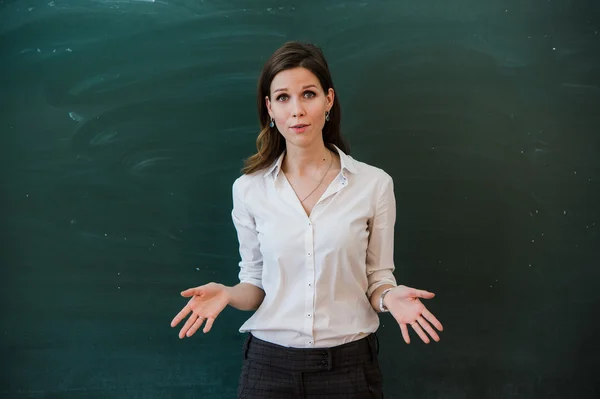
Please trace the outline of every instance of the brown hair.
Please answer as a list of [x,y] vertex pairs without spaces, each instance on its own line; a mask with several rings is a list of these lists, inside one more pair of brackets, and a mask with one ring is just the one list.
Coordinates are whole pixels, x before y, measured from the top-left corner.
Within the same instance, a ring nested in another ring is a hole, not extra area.
[[[257,108],[261,130],[256,140],[256,144],[258,152],[245,160],[245,165],[242,171],[245,175],[269,167],[282,153],[286,148],[285,140],[281,135],[276,127],[270,128],[270,118],[264,97],[270,96],[270,86],[275,76],[282,71],[299,67],[305,68],[313,73],[318,78],[325,93],[331,88],[335,90],[328,65],[321,50],[315,45],[297,42],[287,42],[273,53],[264,65],[258,82],[257,93]],[[325,123],[323,130],[323,141],[330,150],[335,151],[333,145],[339,147],[344,153],[349,154],[350,150],[348,145],[341,135],[340,129],[341,117],[341,109],[339,99],[336,91],[334,102],[330,114],[330,120]]]

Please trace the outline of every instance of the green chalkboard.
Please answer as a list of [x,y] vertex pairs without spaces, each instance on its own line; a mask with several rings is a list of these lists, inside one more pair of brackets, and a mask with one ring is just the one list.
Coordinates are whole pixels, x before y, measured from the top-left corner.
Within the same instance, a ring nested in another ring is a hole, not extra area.
[[435,292],[438,296],[427,305],[446,327],[440,343],[427,346],[415,340],[407,347],[390,315],[382,315],[380,356],[387,398],[597,398],[599,391],[597,371],[600,362],[597,311],[600,300],[600,41],[600,2],[563,0],[349,1],[97,0],[0,0],[1,287],[0,356],[2,363],[0,398],[233,398],[241,365],[242,336],[237,330],[250,314],[226,308],[210,333],[180,341],[168,324],[184,303],[178,292],[213,280],[230,285],[237,283],[237,241],[231,218],[231,184],[239,175],[243,159],[253,153],[258,127],[255,106],[256,80],[268,55],[287,40],[305,40],[321,46],[329,62],[343,113],[342,128],[355,158],[383,168],[394,178],[397,202],[395,273],[399,282]]

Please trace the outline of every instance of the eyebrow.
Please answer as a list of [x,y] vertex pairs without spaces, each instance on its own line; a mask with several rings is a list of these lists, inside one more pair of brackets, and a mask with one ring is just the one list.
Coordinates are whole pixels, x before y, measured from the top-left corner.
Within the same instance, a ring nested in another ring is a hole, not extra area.
[[[302,87],[302,90],[304,90],[311,87],[317,88],[317,86],[313,84],[309,85],[306,85]],[[281,88],[274,90],[273,94],[279,91],[286,91],[289,89],[285,88]]]

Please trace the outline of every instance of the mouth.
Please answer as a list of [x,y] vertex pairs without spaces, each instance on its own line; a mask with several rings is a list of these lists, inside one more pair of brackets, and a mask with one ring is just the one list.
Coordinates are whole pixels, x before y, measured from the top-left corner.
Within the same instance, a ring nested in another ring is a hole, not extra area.
[[299,124],[291,126],[291,130],[298,134],[305,132],[305,131],[309,125],[305,124]]

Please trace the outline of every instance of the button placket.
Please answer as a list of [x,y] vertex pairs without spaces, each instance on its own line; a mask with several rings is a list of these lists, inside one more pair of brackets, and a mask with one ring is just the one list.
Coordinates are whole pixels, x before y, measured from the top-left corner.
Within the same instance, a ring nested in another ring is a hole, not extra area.
[[313,339],[309,339],[308,343],[309,347],[314,345],[313,329],[314,323],[314,297],[315,293],[314,286],[315,272],[314,249],[314,238],[313,231],[314,227],[312,221],[308,218],[305,237],[306,269],[305,276],[306,280],[305,301],[305,321],[304,326],[306,335]]

